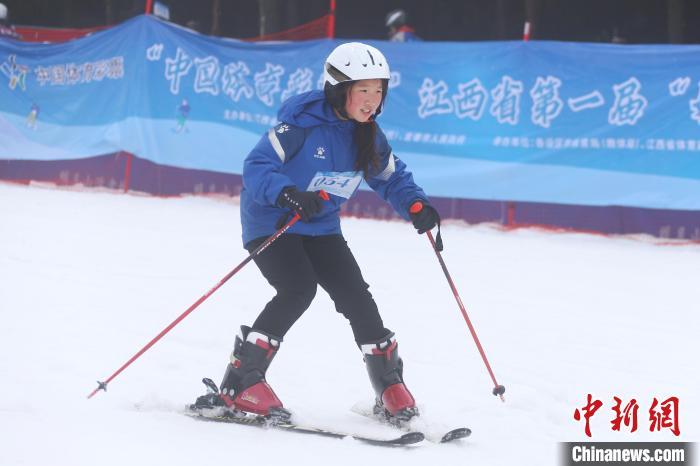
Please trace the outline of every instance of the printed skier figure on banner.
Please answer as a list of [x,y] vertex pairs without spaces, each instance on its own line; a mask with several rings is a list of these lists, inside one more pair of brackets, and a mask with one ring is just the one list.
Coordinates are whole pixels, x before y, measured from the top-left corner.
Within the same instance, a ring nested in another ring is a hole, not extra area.
[[178,113],[177,118],[177,124],[174,130],[177,133],[186,132],[190,132],[186,126],[187,121],[189,114],[191,108],[187,99],[183,99],[181,103],[177,109]]
[[26,123],[27,127],[32,128],[30,129],[37,130],[37,121],[40,110],[40,107],[36,103],[32,103],[29,114],[27,116]]

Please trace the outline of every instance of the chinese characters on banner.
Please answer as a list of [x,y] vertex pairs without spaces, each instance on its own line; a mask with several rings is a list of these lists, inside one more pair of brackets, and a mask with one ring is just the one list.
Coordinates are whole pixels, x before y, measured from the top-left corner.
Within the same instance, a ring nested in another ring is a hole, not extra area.
[[[38,66],[33,70],[37,83],[41,86],[71,86],[101,81],[106,78],[114,80],[124,78],[124,56],[116,56],[107,59],[81,63],[65,63],[46,66]],[[28,66],[18,64],[16,55],[9,55],[4,63],[0,63],[0,72],[9,78],[9,87],[12,91],[17,88],[23,91],[27,90],[26,78],[31,70]]]
[[[644,120],[651,104],[661,96],[658,92],[644,91],[643,79],[633,75],[603,84],[591,84],[589,88],[578,83],[574,85],[564,77],[545,73],[532,77],[533,82],[529,87],[526,80],[505,74],[498,76],[490,90],[482,77],[471,77],[451,86],[444,79],[423,76],[421,85],[413,91],[414,115],[423,124],[410,131],[391,130],[387,137],[390,141],[448,146],[461,146],[469,143],[464,133],[420,131],[422,127],[435,127],[430,119],[439,116],[476,122],[489,121],[490,129],[519,127],[526,124],[545,130],[556,127],[557,119],[566,114],[590,123],[612,127],[633,127]],[[272,126],[277,123],[274,113],[279,105],[292,96],[323,87],[323,74],[305,66],[286,67],[282,64],[235,59],[227,63],[214,55],[194,56],[182,46],[168,52],[162,43],[155,43],[146,50],[146,59],[152,62],[162,61],[169,92],[175,96],[182,92],[183,79],[190,76],[193,93],[226,97],[235,107],[224,110],[223,119]],[[535,135],[531,133],[519,135],[496,134],[491,137],[490,146],[517,150],[538,149],[595,151],[674,151],[693,152],[700,151],[700,139],[693,138],[625,137],[602,137],[584,131],[578,136]],[[700,125],[700,82],[696,94],[692,95],[692,79],[688,76],[667,78],[663,93],[670,98],[685,98],[685,118]],[[393,70],[389,88],[402,86],[401,73]],[[267,111],[254,112],[240,105],[259,101]],[[604,109],[592,118],[586,112],[594,109]],[[569,97],[562,97],[564,90]]]
[[[314,87],[314,72],[308,67],[297,68],[285,78],[287,71],[283,65],[266,62],[261,71],[253,71],[247,62],[240,60],[222,65],[216,56],[192,57],[181,47],[177,47],[174,56],[165,58],[165,75],[171,94],[180,94],[181,80],[194,69],[194,91],[199,94],[204,93],[216,96],[222,93],[235,102],[255,97],[268,107],[272,107],[295,95],[323,86],[323,76],[320,72]],[[457,91],[451,95],[447,82],[426,77],[417,91],[418,99],[417,116],[423,120],[433,116],[453,114],[459,119],[481,120],[487,112],[500,124],[517,125],[521,122],[522,95],[525,91],[525,82],[504,74],[499,82],[490,92],[478,77],[457,85]],[[560,89],[566,85],[558,76],[538,76],[528,93],[532,102],[529,113],[532,124],[547,129],[564,110],[576,113],[604,106],[606,102],[602,91],[596,90],[564,100],[560,97]],[[610,86],[613,98],[608,111],[607,123],[614,126],[635,125],[644,115],[649,102],[642,92],[642,82],[633,76],[622,82],[614,83]],[[668,84],[668,94],[675,97],[686,94],[690,85],[690,77],[679,77]],[[689,101],[689,117],[700,124],[700,94]],[[163,51],[163,44],[153,44],[147,51],[147,60],[160,61]],[[400,85],[400,75],[395,73],[394,86]]]
[[[299,68],[289,75],[283,87],[283,81],[286,70],[282,65],[266,62],[263,70],[253,72],[247,62],[239,60],[222,65],[216,56],[192,57],[179,46],[174,56],[165,58],[165,77],[169,84],[169,89],[172,94],[180,94],[182,80],[194,68],[194,92],[198,94],[205,93],[215,96],[222,94],[227,95],[234,102],[255,97],[268,107],[272,107],[294,95],[313,90],[313,71],[307,67]],[[147,59],[151,61],[160,61],[163,51],[163,44],[155,44],[147,50]],[[281,97],[276,101],[277,93]]]
[[[672,396],[660,402],[655,396],[648,409],[648,424],[650,432],[660,431],[666,428],[676,436],[680,436],[679,411],[679,397]],[[611,409],[615,415],[610,422],[612,431],[621,431],[623,428],[631,433],[637,431],[639,423],[638,417],[639,405],[637,400],[633,398],[625,403],[621,398],[613,396],[614,405]],[[584,423],[584,431],[587,437],[591,437],[590,420],[599,410],[603,405],[602,401],[595,399],[588,393],[586,403],[583,407],[575,409],[573,416],[574,420]]]
[[[418,92],[420,103],[417,111],[420,118],[425,119],[438,115],[454,114],[459,119],[468,118],[475,121],[481,120],[486,108],[499,124],[518,125],[521,121],[522,95],[525,91],[525,83],[510,76],[504,75],[495,87],[489,92],[478,77],[457,85],[457,92],[449,96],[449,86],[442,80],[435,81],[431,78],[425,78]],[[554,120],[566,109],[573,113],[577,113],[604,106],[606,102],[601,90],[593,90],[585,94],[569,98],[564,102],[560,96],[560,89],[566,85],[559,77],[549,76],[538,76],[529,92],[532,102],[529,113],[532,124],[544,128],[549,128]],[[614,126],[634,126],[644,115],[649,102],[642,92],[642,84],[637,77],[633,76],[620,83],[613,83],[610,88],[613,98],[607,113],[607,123]],[[691,81],[689,77],[674,78],[668,85],[668,95],[674,97],[682,96],[687,93]],[[700,124],[700,92],[688,102],[688,117]]]

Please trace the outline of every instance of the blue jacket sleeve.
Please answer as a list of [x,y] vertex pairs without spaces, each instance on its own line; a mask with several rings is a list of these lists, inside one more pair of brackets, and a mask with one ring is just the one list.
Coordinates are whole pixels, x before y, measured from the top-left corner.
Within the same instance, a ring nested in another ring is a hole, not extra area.
[[244,161],[243,174],[243,185],[257,203],[264,205],[275,205],[280,192],[286,187],[295,185],[290,178],[281,172],[285,161],[294,156],[304,142],[304,130],[285,123],[281,123],[275,127],[270,129],[260,140]]
[[418,199],[429,201],[422,189],[415,183],[411,172],[407,170],[406,164],[393,154],[384,134],[379,128],[377,132],[376,148],[380,158],[379,170],[366,180],[369,186],[385,200],[389,202],[397,213],[405,219],[410,221],[409,209],[412,202]]

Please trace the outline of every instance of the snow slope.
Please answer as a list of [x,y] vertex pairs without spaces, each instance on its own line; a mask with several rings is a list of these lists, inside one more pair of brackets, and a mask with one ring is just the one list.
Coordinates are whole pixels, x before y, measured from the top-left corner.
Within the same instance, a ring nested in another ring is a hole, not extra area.
[[[446,225],[443,229],[446,261],[500,383],[507,387],[506,404],[489,394],[493,387],[427,240],[405,223],[345,219],[342,226],[383,314],[385,324],[396,332],[405,364],[405,377],[430,427],[468,425],[475,431],[470,439],[451,445],[422,444],[418,447],[387,449],[348,440],[340,441],[244,427],[198,422],[178,413],[202,391],[201,377],[221,378],[238,324],[250,324],[273,292],[251,263],[155,346],[111,383],[108,391],[86,401],[86,395],[212,286],[246,256],[241,246],[238,206],[233,201],[210,198],[163,199],[103,192],[81,192],[0,184],[0,465],[145,465],[244,464],[257,463],[322,465],[389,464],[558,465],[557,442],[585,440],[583,423],[573,420],[573,410],[584,405],[589,393],[605,404],[591,420],[594,441],[697,440],[700,435],[700,380],[697,369],[699,319],[700,246],[656,246],[652,241],[524,230],[506,233],[489,226]],[[349,327],[321,290],[311,308],[289,333],[267,377],[279,395],[303,422],[357,432],[392,435],[392,430],[351,412],[352,405],[369,406],[373,395]],[[667,431],[649,432],[648,409],[654,396],[662,401],[673,394],[680,399],[680,438]],[[611,431],[613,396],[639,400],[639,430]]]

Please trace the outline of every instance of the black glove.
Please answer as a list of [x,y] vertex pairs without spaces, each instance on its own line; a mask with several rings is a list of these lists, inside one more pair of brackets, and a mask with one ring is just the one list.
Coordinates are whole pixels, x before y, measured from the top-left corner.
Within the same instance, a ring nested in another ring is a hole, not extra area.
[[431,230],[437,225],[439,225],[440,219],[438,212],[426,201],[418,199],[412,203],[409,211],[411,219],[415,228],[417,229],[419,234],[423,234],[427,231]]
[[299,192],[296,187],[286,187],[279,195],[276,202],[279,207],[284,208],[289,208],[299,215],[302,221],[307,222],[314,216],[321,212],[323,203],[322,199],[318,192],[305,191]]

